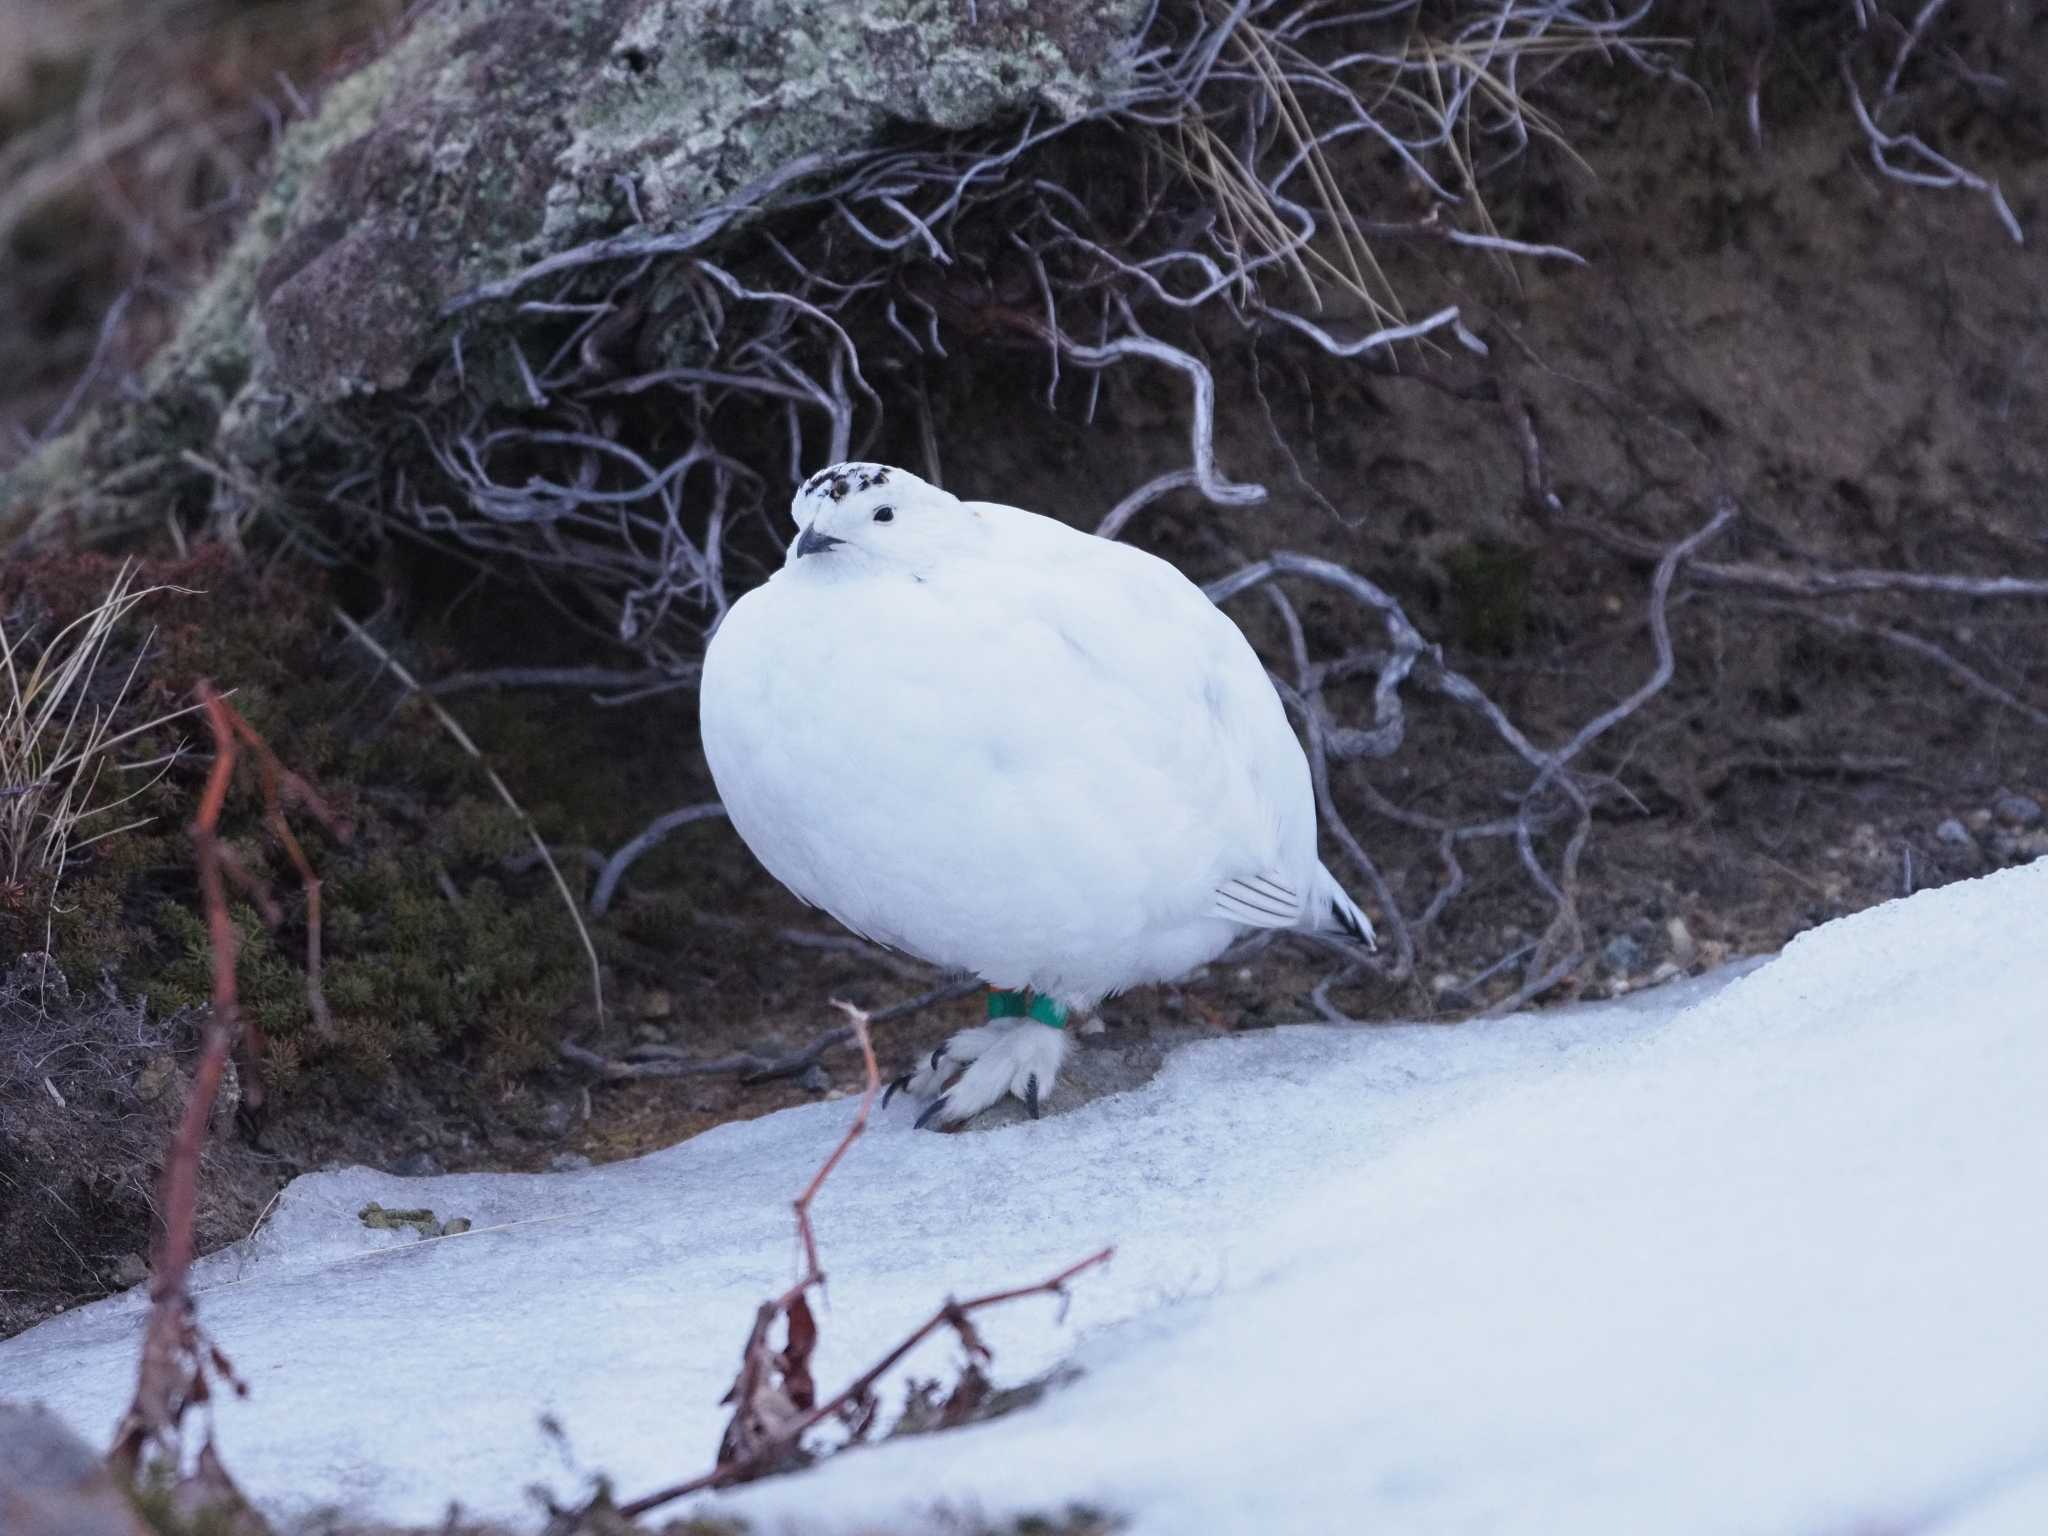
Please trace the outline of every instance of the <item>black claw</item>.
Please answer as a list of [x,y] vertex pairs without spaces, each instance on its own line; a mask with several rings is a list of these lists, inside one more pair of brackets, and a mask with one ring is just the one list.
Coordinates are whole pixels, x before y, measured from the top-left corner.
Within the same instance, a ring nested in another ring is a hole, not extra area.
[[1030,1117],[1035,1120],[1040,1117],[1039,1084],[1037,1074],[1033,1073],[1027,1078],[1026,1093],[1026,1104]]
[[926,1107],[916,1120],[914,1128],[923,1129],[946,1107],[946,1098],[942,1095]]
[[891,1099],[896,1092],[907,1088],[913,1074],[906,1072],[891,1080],[885,1090],[882,1101],[882,1107],[886,1109]]
[[935,1072],[939,1071],[945,1048],[943,1044],[931,1053],[930,1062],[930,1070]]

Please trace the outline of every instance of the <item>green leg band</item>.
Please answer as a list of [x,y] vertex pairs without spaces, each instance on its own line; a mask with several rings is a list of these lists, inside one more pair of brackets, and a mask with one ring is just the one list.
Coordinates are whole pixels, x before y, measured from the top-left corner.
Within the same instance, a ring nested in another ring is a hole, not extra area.
[[1056,1029],[1064,1029],[1069,1015],[1068,1010],[1050,998],[1041,995],[1035,996],[1025,991],[1007,991],[991,989],[987,998],[986,1015],[989,1020],[1028,1017]]
[[1069,1011],[1050,998],[1041,995],[1033,997],[1026,1011],[1027,1016],[1056,1029],[1064,1029]]

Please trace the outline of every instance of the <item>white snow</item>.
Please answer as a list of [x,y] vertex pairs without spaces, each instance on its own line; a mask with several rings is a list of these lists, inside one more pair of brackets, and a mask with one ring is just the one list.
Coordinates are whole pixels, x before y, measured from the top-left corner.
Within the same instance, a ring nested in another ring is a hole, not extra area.
[[[818,1362],[821,1385],[845,1380],[923,1318],[939,1298],[1035,1279],[1111,1240],[1115,1264],[1079,1281],[1066,1320],[1043,1298],[984,1314],[1001,1383],[1074,1362],[1081,1378],[999,1421],[850,1454],[706,1503],[776,1531],[916,1530],[938,1505],[994,1517],[1090,1503],[1151,1532],[1829,1533],[1910,1529],[1945,1536],[2019,1536],[2048,1526],[2048,861],[1885,906],[1816,930],[1741,979],[1495,1022],[1363,1029],[1286,1028],[1183,1048],[1149,1087],[1035,1123],[948,1137],[914,1132],[900,1103],[850,1154],[816,1207],[831,1292]],[[205,1265],[200,1316],[254,1387],[218,1411],[222,1454],[246,1489],[282,1512],[333,1499],[394,1519],[435,1520],[448,1499],[507,1516],[536,1478],[569,1495],[599,1469],[628,1497],[704,1468],[753,1306],[793,1275],[788,1200],[841,1132],[852,1106],[842,1100],[729,1126],[636,1162],[565,1175],[400,1179],[355,1169],[297,1180],[260,1236]],[[0,1397],[41,1399],[91,1435],[110,1430],[131,1381],[138,1299],[89,1306],[0,1345]],[[478,1231],[433,1243],[362,1228],[355,1212],[370,1199],[472,1218]],[[537,1426],[546,1412],[568,1431],[574,1469]],[[915,1363],[935,1374],[953,1347],[940,1342]]]

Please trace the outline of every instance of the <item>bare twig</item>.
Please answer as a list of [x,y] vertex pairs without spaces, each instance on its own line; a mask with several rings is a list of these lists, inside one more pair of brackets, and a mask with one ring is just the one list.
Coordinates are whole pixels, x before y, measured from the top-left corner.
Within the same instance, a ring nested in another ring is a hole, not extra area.
[[440,698],[461,691],[488,689],[541,688],[572,688],[592,690],[596,700],[671,683],[678,687],[695,686],[697,669],[692,667],[673,675],[650,669],[633,670],[599,667],[533,667],[507,668],[450,674],[434,681],[424,690]]
[[638,834],[623,845],[604,862],[590,897],[589,908],[592,915],[601,917],[608,911],[618,884],[632,864],[662,842],[667,836],[685,825],[726,814],[722,803],[714,801],[679,808],[659,816]]
[[[808,1297],[826,1281],[809,1212],[813,1201],[866,1126],[881,1083],[868,1030],[869,1016],[847,1003],[838,1002],[863,1053],[866,1085],[852,1123],[792,1204],[803,1269],[789,1290],[759,1306],[745,1344],[740,1371],[726,1399],[734,1408],[712,1470],[619,1506],[619,1514],[630,1520],[688,1494],[752,1480],[807,1460],[803,1437],[830,1418],[845,1424],[852,1442],[864,1437],[878,1413],[876,1390],[882,1378],[924,1340],[942,1328],[953,1327],[968,1352],[967,1372],[956,1395],[966,1398],[973,1384],[984,1383],[989,1352],[969,1321],[975,1311],[1039,1293],[1065,1298],[1067,1285],[1080,1274],[1109,1260],[1114,1250],[1106,1248],[1037,1283],[1000,1290],[963,1301],[948,1300],[890,1351],[835,1394],[819,1401],[809,1367],[818,1332]],[[778,1320],[784,1325],[784,1343],[778,1350],[769,1339]]]
[[1939,645],[1894,625],[1868,623],[1845,615],[1820,612],[1798,605],[1783,603],[1756,604],[1836,633],[1875,638],[1937,666],[1976,694],[2031,721],[2036,726],[2048,728],[2048,712],[2005,689]]
[[[1700,586],[1761,591],[1785,597],[1822,598],[1888,593],[2020,601],[2048,599],[2048,579],[2006,575],[1981,577],[1956,573],[1867,568],[1832,569],[1809,567],[1789,569],[1744,562],[1695,561],[1688,564],[1688,578]],[[1559,528],[1580,533],[1617,552],[1647,564],[1654,564],[1665,553],[1657,545],[1595,519],[1570,516],[1560,519]]]
[[[1840,56],[1839,69],[1854,117],[1865,136],[1872,165],[1884,176],[1909,185],[1933,188],[1963,187],[1985,196],[2013,243],[2025,245],[2024,232],[1998,183],[1975,174],[1932,148],[1916,134],[1886,132],[1877,122],[1863,98],[1849,49]],[[1933,0],[1923,10],[1901,47],[1882,93],[1888,100],[1894,93],[1898,75],[1926,23],[1940,7],[1941,0]],[[1907,157],[1903,164],[1895,156]]]

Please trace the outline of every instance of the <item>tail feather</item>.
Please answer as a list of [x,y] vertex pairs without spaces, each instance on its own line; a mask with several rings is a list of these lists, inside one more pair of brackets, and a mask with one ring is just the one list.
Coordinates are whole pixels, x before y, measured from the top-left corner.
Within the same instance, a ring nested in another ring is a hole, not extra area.
[[1314,903],[1316,927],[1324,931],[1347,933],[1369,948],[1377,948],[1376,932],[1369,917],[1342,887],[1326,867],[1319,866]]

